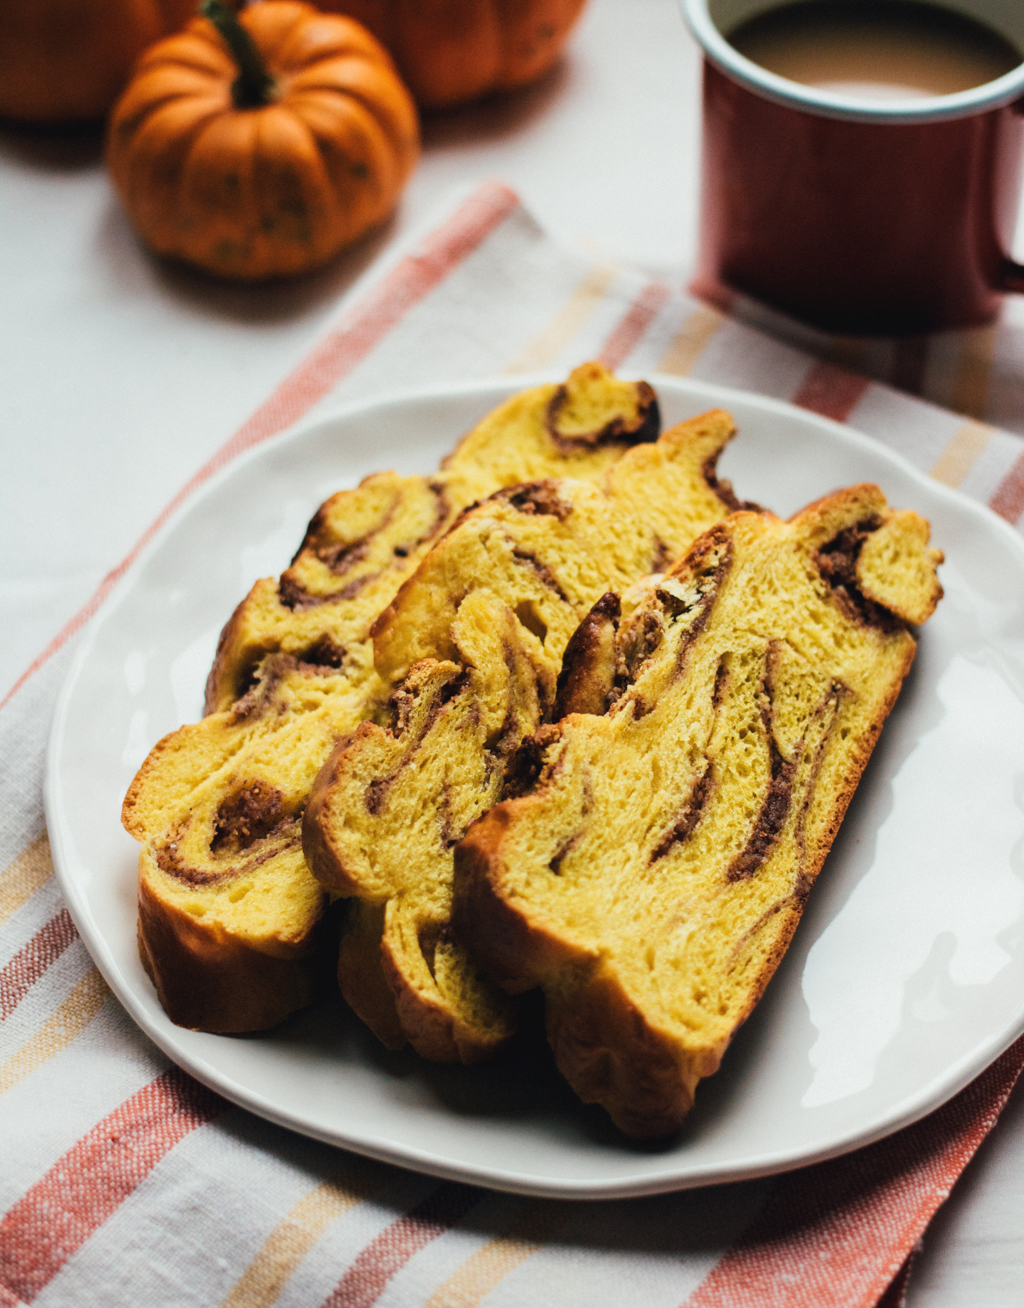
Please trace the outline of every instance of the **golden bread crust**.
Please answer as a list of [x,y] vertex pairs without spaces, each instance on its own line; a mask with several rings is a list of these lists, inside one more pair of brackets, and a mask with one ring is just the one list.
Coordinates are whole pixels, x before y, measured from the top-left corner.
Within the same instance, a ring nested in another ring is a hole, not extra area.
[[[784,524],[769,513],[739,512],[709,531],[618,626],[611,710],[605,716],[577,713],[544,730],[525,795],[501,803],[473,826],[455,851],[453,926],[475,960],[511,992],[543,986],[557,1064],[582,1098],[603,1104],[621,1130],[636,1137],[657,1137],[677,1129],[692,1103],[696,1083],[715,1070],[734,1031],[745,1020],[776,969],[914,655],[915,643],[905,624],[933,601],[935,557],[918,525],[888,508],[878,487],[861,485],[819,501]],[[897,597],[902,613],[883,608],[857,587],[856,556],[879,529],[901,537],[880,591]],[[575,671],[583,683],[609,662],[601,642],[581,641]]]
[[560,1069],[584,1103],[617,1104],[614,1120],[626,1136],[654,1138],[672,1133],[692,1107],[697,1081],[717,1070],[725,1047],[709,1049],[700,1061],[682,1058],[677,1044],[664,1036],[629,995],[613,971],[596,970],[585,987],[568,989],[564,996],[553,990],[546,997],[548,1038]]
[[384,970],[381,945],[386,905],[354,900],[348,904],[342,930],[337,972],[339,987],[346,1002],[388,1049],[397,1050],[406,1045],[406,1035],[397,1013],[394,995]]
[[229,934],[211,933],[186,912],[161,898],[147,883],[140,881],[138,897],[138,943],[141,960],[171,1021],[184,1028],[219,1033],[237,1033],[267,1029],[277,1025],[292,1012],[309,1004],[315,996],[312,938],[295,946],[291,957],[273,957],[253,949]]

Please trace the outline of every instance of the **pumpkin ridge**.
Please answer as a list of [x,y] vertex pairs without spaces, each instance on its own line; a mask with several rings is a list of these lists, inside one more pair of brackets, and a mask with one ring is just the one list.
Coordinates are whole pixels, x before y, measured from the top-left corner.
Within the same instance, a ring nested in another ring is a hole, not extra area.
[[[194,117],[196,106],[178,98],[156,107],[135,132],[135,149],[129,158],[127,173],[120,185],[124,191],[136,197],[136,204],[152,215],[151,221],[162,235],[153,243],[161,253],[174,253],[174,242],[169,240],[165,230],[173,224],[177,203],[176,199],[184,172],[191,143],[202,126],[219,116],[222,107],[215,106],[197,122]],[[168,137],[166,118],[179,119],[178,134]],[[193,118],[184,129],[180,120],[184,115]]]
[[[402,165],[394,170],[400,181],[407,173],[416,156],[415,141],[415,120],[411,113],[403,124],[386,103],[386,96],[377,93],[383,89],[375,79],[369,87],[349,87],[346,92],[346,99],[352,107],[358,106],[366,115],[375,120],[393,151],[402,156]],[[319,80],[310,84],[296,79],[289,88],[289,98],[293,99],[312,94],[336,99],[339,94],[336,88]]]
[[233,63],[225,50],[208,42],[189,29],[181,34],[165,39],[146,51],[136,66],[133,84],[143,75],[153,70],[165,71],[169,64],[190,68],[207,77],[220,78],[231,73]]
[[[118,128],[118,137],[129,137],[141,130],[144,126],[148,126],[148,120],[169,106],[180,105],[186,100],[193,100],[197,98],[183,91],[162,92],[158,98],[148,98],[133,108],[132,112],[124,117]],[[211,112],[222,112],[222,104],[211,96],[212,105]]]
[[117,135],[122,136],[129,132],[133,121],[142,113],[172,100],[190,99],[210,99],[223,111],[230,107],[230,99],[221,79],[209,77],[198,70],[175,65],[169,73],[143,72],[136,79],[120,101],[117,122]]
[[[229,221],[227,208],[215,198],[214,188],[219,181],[225,191],[231,186],[222,168],[216,178],[210,161],[228,156],[235,160],[248,160],[256,127],[255,113],[235,114],[221,112],[195,126],[179,175],[173,217],[173,238],[166,252],[180,257],[183,241],[198,224],[203,230],[203,243],[217,251],[228,241],[243,248],[252,246],[252,231],[234,232],[227,236],[223,234]],[[238,168],[236,209],[251,208],[255,185],[251,168],[246,176],[244,165]],[[225,149],[226,133],[237,133],[229,151]],[[248,145],[238,140],[239,135],[250,137]]]
[[[313,218],[319,211],[331,213],[332,192],[315,138],[301,118],[286,105],[278,104],[275,113],[261,115],[257,123],[257,140],[254,155],[254,181],[257,194],[271,197],[272,206],[261,205],[260,224],[256,237],[257,242],[268,242],[272,231],[275,239],[286,241],[294,259],[294,248],[319,252],[329,247],[335,237],[332,229],[319,237]],[[298,149],[302,151],[301,167],[295,168],[288,161],[294,159]],[[268,228],[263,225],[271,220],[275,226]],[[332,225],[336,230],[337,220],[332,218]]]
[[[349,138],[344,141],[331,141],[330,134],[321,135],[304,110],[306,106],[312,108],[319,103],[318,96],[328,96],[330,92],[314,92],[299,98],[299,105],[289,106],[295,113],[302,105],[304,122],[316,141],[332,188],[340,197],[349,189],[353,175],[366,183],[366,190],[374,188],[372,202],[365,205],[374,215],[382,202],[386,203],[386,194],[391,184],[400,181],[389,156],[393,153],[390,142],[370,111],[366,110],[360,115],[358,101],[348,106],[346,129]],[[377,183],[376,176],[383,170],[387,175],[384,185]]]
[[[265,5],[258,5],[243,11],[247,20],[246,25],[258,39],[265,58],[279,73],[289,72],[300,66],[319,61],[327,52],[326,46],[331,42],[330,33],[325,30],[323,38],[311,43],[306,51],[293,50],[292,46],[301,47],[308,39],[306,33],[311,23],[316,21],[303,12],[305,6],[292,0],[278,0],[278,4],[268,13]],[[280,12],[286,5],[293,13]],[[318,10],[317,17],[322,17]]]
[[388,196],[392,189],[401,186],[409,170],[399,168],[395,155],[395,150],[377,117],[357,100],[349,105],[348,128],[353,143],[343,151],[326,142],[321,145],[321,154],[331,183],[339,197],[350,191],[353,175],[361,181],[357,199],[345,207],[345,223],[354,227],[365,225],[370,229],[384,221],[390,209]]

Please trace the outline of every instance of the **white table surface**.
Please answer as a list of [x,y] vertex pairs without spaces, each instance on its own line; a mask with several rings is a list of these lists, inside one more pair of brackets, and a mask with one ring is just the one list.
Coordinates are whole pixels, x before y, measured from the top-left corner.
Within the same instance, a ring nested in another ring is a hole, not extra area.
[[[423,158],[388,229],[323,272],[274,288],[235,288],[156,264],[138,245],[105,176],[96,135],[45,137],[0,126],[0,559],[0,698],[123,557],[171,496],[204,463],[316,341],[355,278],[398,238],[424,222],[454,191],[490,177],[507,181],[554,236],[585,250],[684,280],[695,249],[699,137],[699,57],[672,0],[591,0],[561,66],[538,87],[500,102],[427,121]],[[907,1297],[910,1308],[993,1308],[1024,1304],[1024,1084],[928,1233]]]

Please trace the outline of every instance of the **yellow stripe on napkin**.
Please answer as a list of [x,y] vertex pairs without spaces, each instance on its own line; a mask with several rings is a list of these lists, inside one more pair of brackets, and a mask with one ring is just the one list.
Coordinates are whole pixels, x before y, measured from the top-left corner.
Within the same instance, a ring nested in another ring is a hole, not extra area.
[[21,853],[0,875],[0,925],[12,916],[54,873],[48,837],[45,833]]
[[690,314],[658,363],[658,370],[675,375],[685,375],[689,373],[711,340],[726,320],[725,315],[708,305],[700,305]]
[[223,1302],[220,1308],[266,1308],[275,1303],[290,1278],[333,1221],[366,1198],[369,1191],[368,1176],[354,1178],[349,1184],[326,1182],[317,1186],[300,1199],[273,1230],[253,1260]]
[[96,1015],[110,992],[98,971],[93,967],[55,1012],[33,1036],[0,1067],[0,1094],[3,1094],[69,1045],[80,1034]]
[[550,1241],[566,1223],[574,1211],[574,1204],[549,1201],[531,1201],[512,1223],[507,1234],[488,1241],[458,1268],[431,1296],[423,1308],[475,1308],[509,1274]]
[[577,287],[569,299],[546,327],[503,371],[507,374],[528,372],[545,367],[553,361],[570,342],[603,299],[618,271],[611,265],[599,265],[592,270]]
[[930,471],[931,477],[947,485],[955,488],[960,486],[989,442],[994,430],[984,424],[972,421],[965,424],[957,430]]

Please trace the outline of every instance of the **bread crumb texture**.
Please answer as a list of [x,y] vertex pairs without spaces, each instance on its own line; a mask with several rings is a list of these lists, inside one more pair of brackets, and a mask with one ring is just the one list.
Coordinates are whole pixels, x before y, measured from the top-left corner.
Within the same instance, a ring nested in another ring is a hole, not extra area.
[[655,441],[660,422],[656,399],[646,384],[619,381],[597,363],[578,368],[563,385],[534,387],[499,406],[465,437],[434,477],[402,477],[386,471],[330,498],[315,514],[292,564],[280,577],[259,580],[223,630],[207,687],[207,716],[168,735],[152,751],[129,788],[121,814],[127,830],[140,842],[140,951],[172,1020],[206,1030],[241,1031],[272,1026],[312,996],[310,960],[328,897],[311,875],[301,849],[301,820],[316,772],[337,743],[382,709],[390,691],[374,670],[371,624],[468,505],[520,480],[566,474],[585,481],[598,479],[639,442]]
[[[453,847],[506,790],[522,744],[559,711],[559,675],[573,632],[610,586],[633,596],[637,580],[683,552],[698,534],[730,513],[732,491],[715,475],[715,461],[735,430],[727,413],[714,411],[669,430],[656,443],[637,445],[612,464],[597,484],[549,477],[500,490],[464,515],[426,557],[373,627],[375,670],[389,693],[388,709],[337,746],[317,780],[304,819],[304,846],[312,871],[327,891],[377,906],[384,974],[394,999],[389,1007],[382,987],[365,985],[370,916],[361,915],[342,938],[338,978],[348,1002],[388,1042],[398,1028],[424,1057],[470,1062],[489,1055],[515,1028],[515,1011],[502,991],[469,956],[451,929]],[[555,412],[574,439],[608,417],[580,402]]]
[[624,1133],[655,1138],[675,1131],[691,1107],[697,1082],[715,1071],[735,1030],[751,1012],[784,952],[866,762],[915,654],[910,626],[928,618],[941,594],[934,569],[942,556],[928,549],[928,524],[912,513],[891,511],[877,487],[866,485],[836,493],[784,522],[767,512],[739,512],[700,537],[686,556],[617,618],[606,600],[604,626],[613,628],[614,658],[607,657],[607,641],[588,642],[575,673],[608,711],[572,714],[537,737],[537,761],[528,793],[502,802],[473,826],[455,850],[455,926],[473,958],[509,991],[544,987],[550,1036],[559,1067],[584,1101],[603,1104]]

